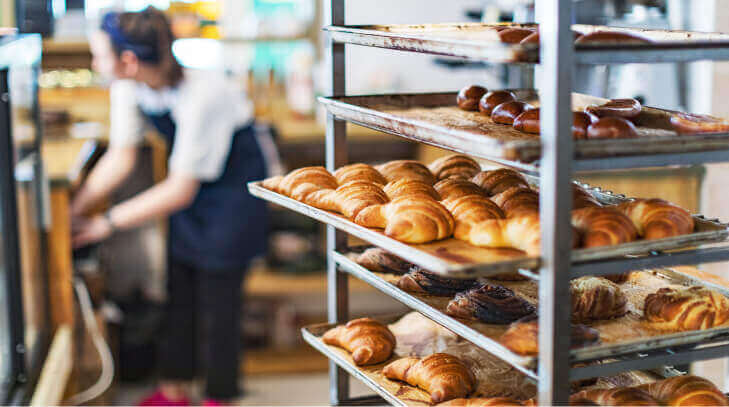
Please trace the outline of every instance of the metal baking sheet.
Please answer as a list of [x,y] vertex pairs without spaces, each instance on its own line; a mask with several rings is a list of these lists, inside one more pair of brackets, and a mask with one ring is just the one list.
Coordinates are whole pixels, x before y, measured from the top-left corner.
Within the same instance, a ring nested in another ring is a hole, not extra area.
[[[324,28],[335,42],[439,55],[500,63],[539,63],[539,44],[506,44],[501,42],[497,33],[497,28],[510,27],[536,27],[532,24],[443,23],[445,24],[397,25],[370,25],[328,26]],[[575,49],[575,61],[584,64],[603,64],[641,62],[673,62],[703,60],[721,60],[729,58],[729,34],[614,27],[576,24],[572,26],[573,30],[584,33],[602,30],[618,31],[632,33],[646,37],[655,42],[648,44],[576,44]]]
[[[535,173],[539,171],[538,160],[541,155],[541,143],[538,135],[533,135],[516,130],[512,127],[495,123],[488,117],[476,112],[463,111],[455,105],[456,92],[439,93],[378,95],[335,97],[320,97],[319,101],[335,116],[371,128],[431,145],[500,163],[526,172]],[[677,112],[645,106],[636,121],[640,137],[635,139],[576,140],[574,146],[576,160],[614,157],[654,155],[729,150],[729,133],[718,133],[680,136],[673,130],[668,119]],[[573,93],[573,110],[582,110],[587,105],[604,103],[608,99]],[[538,92],[533,89],[512,89],[519,99],[538,106]]]
[[[505,361],[530,377],[535,377],[538,358],[516,354],[500,344],[498,339],[506,327],[456,319],[444,313],[445,305],[451,298],[413,294],[402,290],[392,283],[396,277],[386,274],[374,273],[359,265],[345,254],[335,253],[333,257],[343,270],[364,281],[483,349]],[[673,352],[680,353],[682,347],[719,342],[729,340],[729,325],[705,330],[663,334],[647,330],[633,332],[633,337],[611,342],[571,350],[572,361],[576,363],[604,359],[619,359],[629,356],[674,348]],[[729,290],[725,285],[707,282],[694,276],[675,269],[663,269],[652,272],[670,284],[677,285],[699,285],[716,290],[729,298]],[[494,284],[506,286],[523,295],[526,286],[535,283],[494,280],[488,280]],[[600,328],[601,320],[590,323],[604,334],[616,335],[613,328]],[[620,323],[620,318],[607,323]]]

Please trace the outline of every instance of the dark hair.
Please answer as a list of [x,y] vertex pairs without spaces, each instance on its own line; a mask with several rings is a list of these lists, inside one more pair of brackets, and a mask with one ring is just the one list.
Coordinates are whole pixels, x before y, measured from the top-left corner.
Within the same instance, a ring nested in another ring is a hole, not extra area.
[[172,45],[174,38],[169,21],[163,12],[151,6],[140,12],[110,13],[105,16],[102,23],[101,29],[109,34],[115,53],[119,55],[126,50],[132,51],[141,61],[155,64],[160,67],[169,85],[174,87],[183,79],[183,69],[172,53]]

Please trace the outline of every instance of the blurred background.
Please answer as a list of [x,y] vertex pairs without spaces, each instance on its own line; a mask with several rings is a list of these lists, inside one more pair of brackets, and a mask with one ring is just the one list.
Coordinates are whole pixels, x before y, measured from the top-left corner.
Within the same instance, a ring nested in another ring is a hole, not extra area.
[[[133,404],[153,386],[156,340],[165,292],[165,224],[161,222],[116,234],[103,244],[75,252],[70,245],[69,199],[108,145],[109,84],[92,71],[88,37],[107,11],[139,11],[151,5],[164,11],[171,20],[175,36],[174,55],[184,67],[225,73],[253,102],[257,121],[270,125],[284,170],[323,163],[325,111],[315,101],[324,91],[326,79],[321,28],[324,14],[322,0],[0,0],[0,26],[37,35],[0,37],[0,64],[8,67],[14,147],[22,278],[22,302],[0,284],[0,395],[9,394],[21,365],[26,392],[13,397],[29,399],[45,362],[53,360],[59,372],[69,377],[68,386],[52,390],[68,396],[95,383],[105,369],[84,321],[84,310],[77,304],[70,281],[80,275],[89,287],[92,314],[116,361],[113,384],[92,401],[97,404]],[[293,212],[273,208],[268,256],[256,261],[245,279],[240,342],[246,357],[241,365],[247,394],[241,403],[272,404],[291,402],[321,404],[327,402],[327,360],[301,341],[300,326],[326,319],[325,226]],[[533,68],[495,65],[353,46],[347,48],[347,93],[360,94],[453,91],[475,82],[490,88],[538,86]],[[634,97],[649,105],[729,117],[729,103],[719,89],[729,89],[729,65],[700,62],[688,64],[621,65],[580,68],[576,74],[576,90],[602,97]],[[729,10],[722,0],[575,0],[577,23],[729,32]],[[661,197],[710,216],[729,217],[722,188],[711,187],[726,182],[727,171],[719,165],[580,175],[587,182],[633,196]],[[437,0],[346,1],[346,24],[533,21],[538,10],[529,0],[454,0],[446,5]],[[349,134],[349,160],[369,162],[403,158],[431,160],[444,152],[351,124]],[[166,144],[151,131],[141,150],[146,157],[123,189],[115,193],[108,205],[121,201],[166,177]],[[404,311],[403,306],[359,281],[352,280],[350,297],[352,316]],[[695,368],[721,384],[726,367],[721,359]],[[23,343],[12,342],[18,331],[18,315],[23,315]],[[706,268],[726,275],[723,263]],[[0,241],[13,238],[5,231]]]

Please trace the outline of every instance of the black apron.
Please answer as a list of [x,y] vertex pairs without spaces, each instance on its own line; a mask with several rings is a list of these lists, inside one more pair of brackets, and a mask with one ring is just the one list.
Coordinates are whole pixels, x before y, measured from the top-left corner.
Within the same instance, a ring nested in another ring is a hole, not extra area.
[[[232,145],[222,174],[217,180],[210,182],[202,182],[193,203],[188,207],[170,216],[168,245],[169,255],[172,260],[205,270],[226,270],[245,267],[252,258],[264,253],[267,247],[268,216],[265,202],[250,195],[246,187],[246,182],[264,179],[266,175],[264,158],[255,136],[255,125],[250,125],[235,131],[232,141]],[[176,125],[169,112],[162,114],[151,114],[144,112],[146,116],[158,131],[168,141],[168,152],[171,152],[175,141]]]

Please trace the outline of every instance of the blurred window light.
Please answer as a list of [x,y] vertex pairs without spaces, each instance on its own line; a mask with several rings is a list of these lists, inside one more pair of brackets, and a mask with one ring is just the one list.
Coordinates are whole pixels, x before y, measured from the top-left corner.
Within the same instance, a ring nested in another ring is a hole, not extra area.
[[201,69],[222,69],[224,55],[223,50],[223,46],[219,41],[212,39],[190,38],[176,40],[173,44],[172,49],[173,54],[180,64],[186,68]]
[[52,10],[53,17],[55,18],[59,18],[66,14],[66,0],[52,0],[51,6]]

